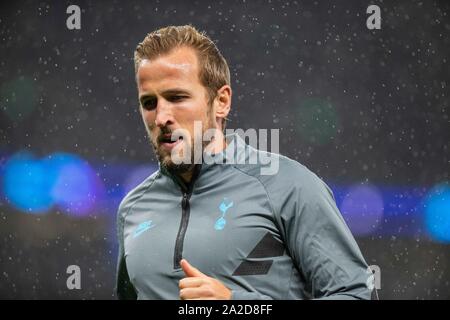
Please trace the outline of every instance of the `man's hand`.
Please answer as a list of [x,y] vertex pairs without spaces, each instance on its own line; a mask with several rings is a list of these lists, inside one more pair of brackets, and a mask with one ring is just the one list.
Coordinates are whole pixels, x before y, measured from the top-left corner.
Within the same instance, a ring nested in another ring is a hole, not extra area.
[[227,300],[231,299],[231,290],[226,287],[223,283],[216,279],[207,276],[191,265],[183,258],[180,263],[186,277],[179,281],[180,294],[180,299],[185,300]]

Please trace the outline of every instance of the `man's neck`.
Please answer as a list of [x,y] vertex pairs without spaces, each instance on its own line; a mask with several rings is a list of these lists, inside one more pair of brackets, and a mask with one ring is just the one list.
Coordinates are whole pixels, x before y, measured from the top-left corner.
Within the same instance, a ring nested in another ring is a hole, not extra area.
[[192,169],[188,171],[180,174],[180,176],[185,183],[188,184],[189,184],[192,179],[193,174],[193,170],[195,169]]
[[[208,153],[215,154],[220,152],[224,150],[227,146],[227,142],[222,132],[220,132],[220,137],[219,135],[205,148]],[[183,173],[180,173],[180,176],[186,184],[190,183],[192,179],[194,167],[193,168]]]

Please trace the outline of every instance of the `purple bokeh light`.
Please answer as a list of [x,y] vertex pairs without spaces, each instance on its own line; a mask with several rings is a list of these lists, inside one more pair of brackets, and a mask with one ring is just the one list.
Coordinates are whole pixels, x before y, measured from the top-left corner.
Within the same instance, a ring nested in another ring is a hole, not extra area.
[[365,184],[363,185],[355,185],[349,189],[341,204],[340,208],[346,222],[353,233],[357,235],[368,235],[375,231],[382,220],[383,217],[384,207],[383,199],[381,194],[376,187]]

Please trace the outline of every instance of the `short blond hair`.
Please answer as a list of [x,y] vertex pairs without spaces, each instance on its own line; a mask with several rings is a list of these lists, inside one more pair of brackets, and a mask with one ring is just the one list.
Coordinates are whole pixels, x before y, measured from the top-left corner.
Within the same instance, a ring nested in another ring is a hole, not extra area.
[[[230,85],[230,72],[227,62],[214,43],[204,32],[200,32],[194,27],[190,25],[184,25],[182,26],[168,26],[154,31],[148,34],[141,43],[138,44],[134,53],[135,73],[137,73],[140,64],[143,59],[148,59],[150,60],[162,55],[168,54],[174,49],[185,46],[194,49],[197,55],[199,66],[199,79],[202,85],[206,88],[210,105],[217,96],[217,91],[224,85]],[[223,127],[225,126],[225,122],[223,122]]]

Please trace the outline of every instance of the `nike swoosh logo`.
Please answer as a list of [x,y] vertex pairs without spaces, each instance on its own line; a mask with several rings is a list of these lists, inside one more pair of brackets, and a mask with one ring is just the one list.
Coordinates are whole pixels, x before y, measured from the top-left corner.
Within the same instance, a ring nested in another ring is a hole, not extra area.
[[144,222],[139,225],[136,229],[134,233],[133,238],[135,238],[142,234],[144,232],[154,227],[156,225],[152,224],[152,221],[150,220],[145,222]]

